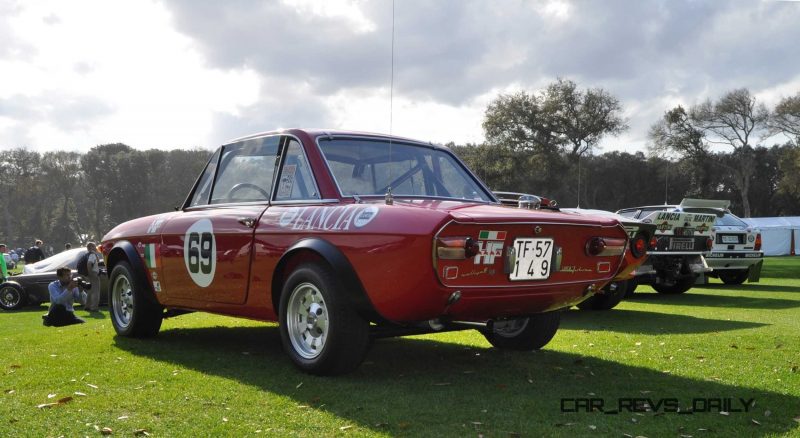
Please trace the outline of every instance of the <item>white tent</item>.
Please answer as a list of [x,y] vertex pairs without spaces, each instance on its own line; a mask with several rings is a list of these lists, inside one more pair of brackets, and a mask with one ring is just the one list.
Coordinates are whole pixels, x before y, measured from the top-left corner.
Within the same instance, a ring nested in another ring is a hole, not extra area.
[[[753,226],[761,230],[762,238],[762,249],[766,256],[771,256],[790,255],[793,247],[796,254],[800,253],[800,217],[763,217],[761,218],[742,218],[742,220]],[[794,239],[794,246],[792,246],[792,236]]]

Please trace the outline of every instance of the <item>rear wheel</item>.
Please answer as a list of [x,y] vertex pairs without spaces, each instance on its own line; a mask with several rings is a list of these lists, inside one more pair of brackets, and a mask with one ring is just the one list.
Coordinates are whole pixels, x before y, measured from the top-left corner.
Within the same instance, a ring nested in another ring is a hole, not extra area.
[[656,283],[652,284],[653,289],[657,292],[663,294],[681,294],[687,291],[694,285],[696,278],[695,276],[688,276],[677,279],[673,284],[663,284]]
[[561,313],[557,311],[533,315],[527,317],[498,321],[494,322],[491,330],[481,331],[490,344],[496,348],[501,349],[525,351],[537,350],[543,347],[553,338],[559,327]]
[[749,268],[742,270],[721,270],[717,273],[720,279],[723,283],[730,285],[739,285],[745,282],[749,275]]
[[163,318],[163,310],[161,306],[154,302],[146,294],[150,293],[146,283],[135,276],[129,264],[123,261],[118,263],[112,271],[110,278],[111,287],[109,291],[110,295],[109,300],[112,323],[118,335],[129,337],[151,337],[156,335],[160,329]]
[[615,307],[626,296],[628,281],[620,281],[610,283],[603,288],[601,294],[596,294],[584,301],[578,304],[577,307],[583,310],[609,310]]
[[297,367],[306,372],[319,375],[336,375],[352,371],[360,365],[369,347],[369,324],[357,314],[344,294],[344,289],[329,267],[319,264],[304,264],[291,273],[284,284],[280,300],[280,330],[283,346],[290,358]]
[[0,286],[0,308],[7,310],[15,310],[19,309],[25,305],[27,301],[27,295],[24,289],[19,285],[12,283],[5,283]]

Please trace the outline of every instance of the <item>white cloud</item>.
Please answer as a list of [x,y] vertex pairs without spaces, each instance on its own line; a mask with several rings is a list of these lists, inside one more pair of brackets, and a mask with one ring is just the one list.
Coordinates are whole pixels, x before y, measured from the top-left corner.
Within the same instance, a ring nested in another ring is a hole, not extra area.
[[[216,2],[211,0],[112,2],[95,0],[73,3],[42,0],[0,4],[0,147],[28,146],[41,149],[86,149],[99,143],[124,142],[138,148],[212,146],[228,139],[257,131],[294,126],[389,131],[389,97],[392,1],[302,0]],[[603,150],[643,150],[649,126],[674,104],[689,105],[744,86],[769,105],[799,90],[800,55],[796,43],[800,38],[800,7],[799,3],[684,1],[667,2],[542,0],[538,1],[443,0],[437,2],[406,0],[396,2],[395,80],[392,130],[395,134],[437,142],[481,142],[485,106],[500,92],[535,90],[560,77],[576,80],[581,87],[603,87],[622,101],[631,129],[626,134],[603,141]]]

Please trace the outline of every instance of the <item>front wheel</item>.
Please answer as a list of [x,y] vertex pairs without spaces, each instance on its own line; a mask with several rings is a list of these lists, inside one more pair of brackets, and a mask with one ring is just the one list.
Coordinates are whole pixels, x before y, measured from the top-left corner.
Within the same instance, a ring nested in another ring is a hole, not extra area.
[[11,311],[12,310],[17,310],[23,307],[26,303],[27,299],[27,295],[24,289],[19,285],[12,283],[5,283],[0,286],[0,308]]
[[320,375],[333,375],[342,374],[355,370],[363,361],[369,346],[369,324],[357,314],[344,294],[345,290],[329,267],[319,264],[304,264],[291,273],[284,284],[280,300],[280,330],[283,347],[295,365],[305,372]]
[[603,293],[594,295],[591,297],[578,304],[577,307],[583,310],[609,310],[613,308],[623,300],[626,296],[628,281],[611,282],[602,289]]
[[163,319],[163,309],[146,295],[150,293],[146,283],[134,275],[131,266],[125,261],[119,263],[113,268],[110,278],[111,286],[109,292],[109,299],[112,323],[118,335],[129,337],[152,337],[158,333]]
[[686,276],[688,277],[683,277],[677,280],[672,284],[668,285],[656,283],[652,284],[653,289],[657,292],[663,294],[681,294],[687,291],[694,285],[696,278],[695,276]]
[[742,270],[722,270],[718,272],[718,276],[723,283],[729,285],[739,285],[745,282],[749,275],[749,268]]
[[527,317],[498,321],[493,324],[491,330],[481,331],[490,344],[496,348],[501,349],[524,351],[536,350],[542,348],[553,338],[559,327],[561,312],[556,311],[533,315]]

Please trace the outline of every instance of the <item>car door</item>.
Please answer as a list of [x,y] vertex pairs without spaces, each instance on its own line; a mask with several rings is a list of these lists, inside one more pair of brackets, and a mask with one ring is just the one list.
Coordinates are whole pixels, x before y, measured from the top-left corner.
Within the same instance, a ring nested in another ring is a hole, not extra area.
[[243,304],[247,298],[254,230],[268,205],[272,190],[280,140],[280,136],[271,136],[228,144],[218,150],[199,179],[187,204],[181,212],[169,219],[162,229],[162,243],[161,254],[164,292],[169,302],[198,301],[231,304]]

